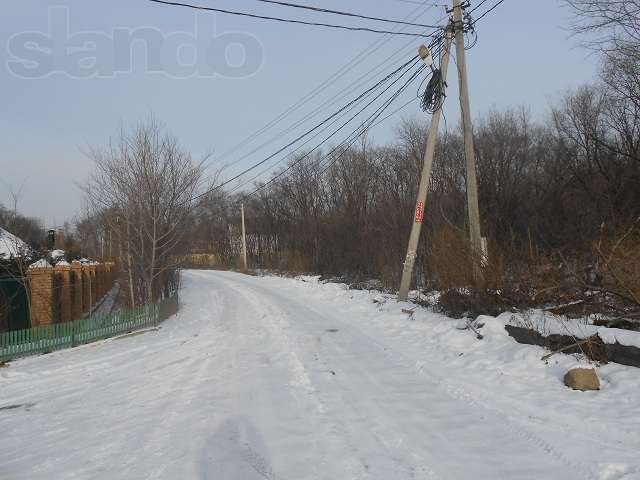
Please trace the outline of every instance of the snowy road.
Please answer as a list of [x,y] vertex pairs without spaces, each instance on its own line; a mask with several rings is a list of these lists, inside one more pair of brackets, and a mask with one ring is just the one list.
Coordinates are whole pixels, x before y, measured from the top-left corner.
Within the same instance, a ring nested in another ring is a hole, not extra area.
[[[477,340],[465,332],[447,330],[446,337],[455,339],[453,347],[425,340],[427,329],[399,313],[381,312],[363,292],[354,297],[337,286],[312,285],[288,279],[251,277],[228,272],[185,271],[180,313],[159,330],[20,361],[0,370],[0,479],[274,479],[283,480],[314,479],[627,479],[640,478],[638,418],[638,397],[629,398],[629,390],[584,394],[569,391],[551,379],[564,365],[531,367],[527,362],[540,354],[532,347],[518,346],[513,358],[520,366],[497,365],[489,356],[504,349],[501,339],[492,345],[490,329],[483,356],[466,365],[463,353],[474,359]],[[633,369],[614,367],[603,371],[605,387],[638,375]]]

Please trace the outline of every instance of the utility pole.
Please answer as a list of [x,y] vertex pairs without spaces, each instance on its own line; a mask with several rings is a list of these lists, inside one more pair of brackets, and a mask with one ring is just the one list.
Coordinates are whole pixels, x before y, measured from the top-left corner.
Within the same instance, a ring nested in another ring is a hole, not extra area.
[[[417,198],[414,219],[410,236],[406,257],[404,264],[398,299],[406,302],[412,278],[423,221],[426,200],[432,168],[442,109],[442,104],[432,115],[423,162],[423,168]],[[452,42],[452,33],[450,28],[447,29],[444,48],[441,54],[441,68],[442,82],[446,84],[446,79],[450,56],[450,50]]]
[[453,0],[453,10],[456,46],[456,54],[459,83],[460,103],[463,126],[464,145],[466,165],[467,195],[467,204],[471,250],[474,274],[475,282],[481,281],[482,273],[479,260],[482,254],[482,246],[476,172],[475,153],[470,108],[464,40],[464,30],[461,0]]
[[245,272],[248,268],[247,259],[246,236],[245,223],[244,204],[241,204],[241,208],[242,228],[242,233],[243,255],[243,262]]

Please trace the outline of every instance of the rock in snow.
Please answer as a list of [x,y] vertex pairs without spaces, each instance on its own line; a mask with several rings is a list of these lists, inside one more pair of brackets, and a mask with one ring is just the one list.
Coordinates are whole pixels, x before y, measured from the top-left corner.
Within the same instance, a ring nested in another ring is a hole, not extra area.
[[594,369],[588,368],[574,368],[567,372],[564,378],[565,385],[575,390],[585,391],[598,390],[600,389],[600,383],[597,375]]

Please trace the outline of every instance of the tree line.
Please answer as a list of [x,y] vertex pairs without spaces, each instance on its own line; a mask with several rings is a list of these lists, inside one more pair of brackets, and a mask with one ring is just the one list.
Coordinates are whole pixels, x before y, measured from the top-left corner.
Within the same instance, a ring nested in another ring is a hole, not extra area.
[[[203,163],[194,162],[178,142],[155,123],[142,124],[108,148],[91,152],[97,167],[86,192],[93,209],[89,218],[98,225],[102,244],[107,233],[128,279],[131,304],[159,296],[178,265],[188,265],[186,254],[213,254],[221,267],[237,267],[241,249],[239,205],[243,201],[247,214],[247,238],[251,265],[261,268],[339,275],[350,280],[376,278],[391,289],[398,285],[410,230],[426,138],[426,118],[408,119],[397,125],[395,139],[383,145],[364,134],[356,144],[341,152],[329,168],[321,161],[322,152],[295,155],[288,159],[287,174],[265,184],[252,196],[216,189],[198,198],[205,181]],[[640,304],[640,230],[640,76],[638,3],[630,2],[618,13],[618,2],[599,0],[568,1],[576,14],[574,26],[577,34],[596,32],[598,40],[586,46],[597,50],[602,65],[599,79],[566,93],[543,120],[535,120],[525,107],[490,111],[474,120],[474,128],[482,228],[489,245],[482,289],[543,302],[542,291],[558,297],[601,288],[624,304]],[[472,284],[466,220],[466,181],[460,128],[441,132],[428,195],[415,284],[422,288],[461,289]]]

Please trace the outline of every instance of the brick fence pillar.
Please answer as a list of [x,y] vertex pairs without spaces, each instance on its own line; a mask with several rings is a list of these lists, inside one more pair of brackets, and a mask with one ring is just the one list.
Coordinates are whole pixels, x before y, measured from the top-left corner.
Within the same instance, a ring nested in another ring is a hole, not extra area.
[[85,264],[82,264],[82,276],[83,286],[82,290],[83,294],[82,298],[83,312],[88,313],[91,309],[91,277],[89,265]]
[[77,261],[73,261],[71,267],[71,319],[76,320],[82,318],[83,308],[83,288],[82,267],[81,263]]
[[59,290],[56,292],[56,296],[59,302],[59,322],[68,322],[72,320],[72,316],[71,281],[71,266],[65,261],[58,262],[54,268],[54,273],[57,278],[56,284]]
[[31,265],[28,270],[28,274],[30,289],[30,315],[32,327],[50,325],[53,323],[54,279],[54,271],[50,264],[43,259]]

